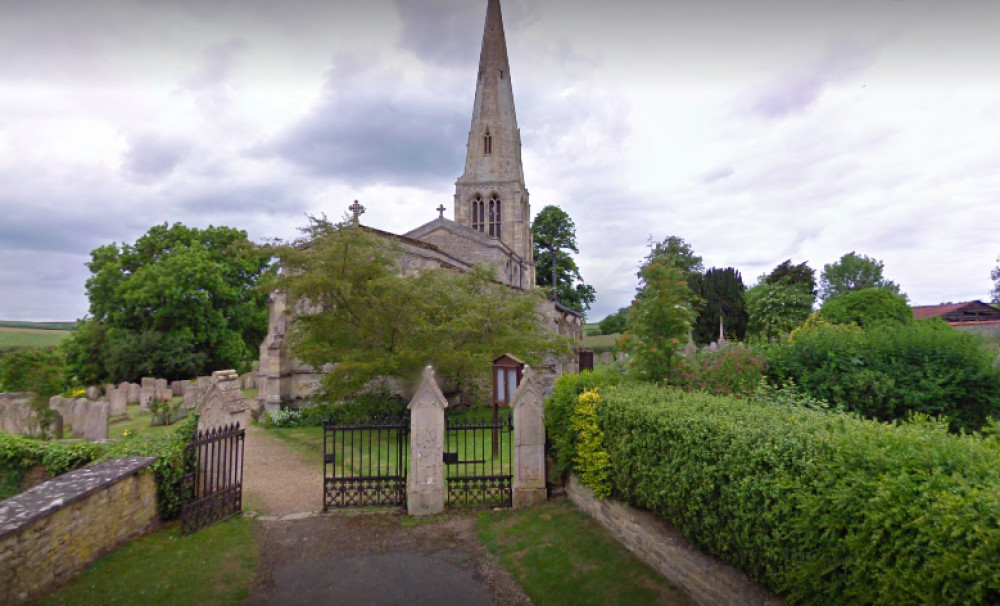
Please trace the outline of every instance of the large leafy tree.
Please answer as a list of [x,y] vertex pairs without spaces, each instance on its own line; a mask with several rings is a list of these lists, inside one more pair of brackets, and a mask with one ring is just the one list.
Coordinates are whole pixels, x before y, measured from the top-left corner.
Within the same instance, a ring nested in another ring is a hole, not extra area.
[[580,313],[585,313],[596,298],[595,288],[583,282],[578,266],[570,253],[579,253],[576,242],[575,224],[566,212],[554,205],[550,205],[543,208],[536,217],[533,226],[533,243],[536,268],[536,285],[544,287],[555,287],[555,292],[558,302]]
[[544,301],[539,291],[522,291],[497,283],[494,270],[479,266],[464,274],[447,270],[426,270],[410,276],[401,276],[397,265],[402,253],[392,242],[350,222],[334,224],[323,218],[312,218],[301,241],[278,251],[285,271],[277,282],[296,311],[291,350],[299,359],[317,368],[328,368],[321,381],[327,397],[335,401],[354,394],[378,378],[390,376],[414,380],[423,366],[432,364],[440,377],[458,390],[474,395],[489,382],[492,360],[507,351],[535,365],[549,352],[568,352],[568,342],[545,329],[538,307]]
[[644,267],[654,263],[660,263],[679,269],[688,281],[690,283],[694,277],[703,273],[704,269],[702,257],[695,254],[689,243],[677,236],[668,236],[660,242],[650,244],[650,251],[645,258],[642,265]]
[[744,294],[745,307],[748,315],[748,331],[750,335],[768,339],[773,339],[786,335],[806,321],[812,310],[815,296],[802,286],[782,282],[771,284],[762,279],[758,284],[747,290]]
[[696,316],[692,306],[695,296],[687,284],[685,272],[675,265],[654,259],[643,265],[639,272],[640,285],[638,294],[630,309],[626,330],[621,340],[621,347],[630,353],[632,371],[641,379],[655,381],[670,380],[674,378],[681,358],[680,351],[688,339],[688,334]]
[[626,327],[629,311],[629,307],[620,308],[614,313],[608,315],[598,323],[601,334],[606,335],[619,334],[624,332]]
[[825,264],[820,279],[820,298],[825,301],[850,292],[870,288],[883,288],[900,295],[898,284],[884,278],[883,273],[884,265],[882,261],[863,255],[859,255],[853,251],[842,256],[837,262],[830,264]]
[[848,293],[826,301],[820,310],[820,314],[824,320],[836,324],[852,324],[867,328],[876,326],[906,324],[913,321],[913,313],[905,298],[884,288],[869,288]]
[[746,289],[739,271],[734,268],[716,268],[712,267],[695,281],[693,290],[700,300],[696,306],[697,316],[692,332],[693,339],[697,344],[704,345],[718,340],[720,328],[720,317],[724,326],[727,339],[741,341],[745,338],[747,326],[747,316],[743,296]]
[[243,231],[228,227],[190,228],[178,223],[154,226],[133,244],[109,244],[93,250],[88,267],[92,274],[86,284],[91,314],[65,343],[68,366],[80,382],[136,380],[145,374],[170,379],[187,378],[225,368],[248,369],[267,330],[267,288],[258,288],[271,265],[270,252],[250,242]]
[[793,266],[789,258],[774,268],[771,273],[766,276],[761,280],[764,284],[773,285],[782,284],[792,286],[798,286],[806,290],[814,297],[817,295],[817,287],[815,274],[815,270],[809,267],[806,262],[801,263]]

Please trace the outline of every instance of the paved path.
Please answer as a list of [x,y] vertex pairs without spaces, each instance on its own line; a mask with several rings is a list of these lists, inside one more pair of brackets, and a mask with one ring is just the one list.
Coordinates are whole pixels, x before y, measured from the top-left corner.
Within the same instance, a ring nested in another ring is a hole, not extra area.
[[414,606],[448,604],[483,606],[494,604],[531,604],[526,596],[507,571],[484,548],[475,535],[475,514],[449,514],[418,522],[403,515],[400,508],[387,508],[377,513],[350,511],[324,515],[316,513],[322,509],[322,467],[317,456],[311,460],[258,426],[247,429],[244,466],[245,509],[259,512],[254,529],[261,559],[247,604],[254,606],[335,605],[387,605]]
[[316,512],[322,510],[323,471],[319,456],[310,460],[304,455],[294,450],[280,439],[270,435],[267,431],[252,424],[247,430],[244,459],[244,481],[245,509],[258,511],[268,516],[282,516],[293,514]]

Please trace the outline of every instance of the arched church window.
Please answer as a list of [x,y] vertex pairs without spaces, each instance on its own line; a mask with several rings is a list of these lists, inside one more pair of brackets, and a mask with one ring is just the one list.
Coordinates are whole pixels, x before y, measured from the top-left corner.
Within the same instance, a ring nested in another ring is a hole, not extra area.
[[499,238],[501,237],[501,202],[497,193],[494,192],[490,198],[488,207],[489,211],[488,231],[489,235]]
[[472,202],[472,229],[477,230],[481,232],[485,231],[485,204],[481,195],[477,193],[474,196]]
[[492,152],[492,137],[490,133],[489,129],[487,129],[483,139],[483,149],[485,155],[490,155]]

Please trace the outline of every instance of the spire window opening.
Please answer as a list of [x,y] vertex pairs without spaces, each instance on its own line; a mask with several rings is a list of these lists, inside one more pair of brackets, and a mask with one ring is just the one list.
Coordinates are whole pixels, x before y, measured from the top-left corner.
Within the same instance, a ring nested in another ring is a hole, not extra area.
[[472,203],[472,229],[477,230],[481,232],[485,232],[485,202],[480,194],[475,194]]
[[488,231],[489,235],[497,238],[501,238],[501,202],[497,193],[493,193],[490,198],[488,207],[489,211]]
[[488,155],[492,154],[492,137],[488,128],[483,139],[483,146],[484,154]]

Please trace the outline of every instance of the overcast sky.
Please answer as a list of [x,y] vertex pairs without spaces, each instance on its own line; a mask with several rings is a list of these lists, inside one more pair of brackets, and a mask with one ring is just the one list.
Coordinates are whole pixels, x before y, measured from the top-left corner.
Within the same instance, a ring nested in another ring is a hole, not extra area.
[[[576,221],[582,275],[598,289],[592,320],[628,304],[636,286],[635,270],[649,242],[674,234],[687,240],[708,266],[736,266],[748,284],[787,258],[818,270],[851,250],[877,258],[915,305],[988,298],[1000,241],[1000,2],[986,0],[690,1],[504,0],[503,8],[527,183],[534,212],[555,203]],[[368,208],[363,223],[401,233],[438,216],[434,209],[443,202],[451,216],[454,182],[463,170],[486,0],[0,0],[0,319],[71,320],[87,314],[85,263],[92,248],[112,242],[132,242],[154,224],[229,225],[246,230],[253,240],[294,237],[309,212],[339,218],[355,198]]]

